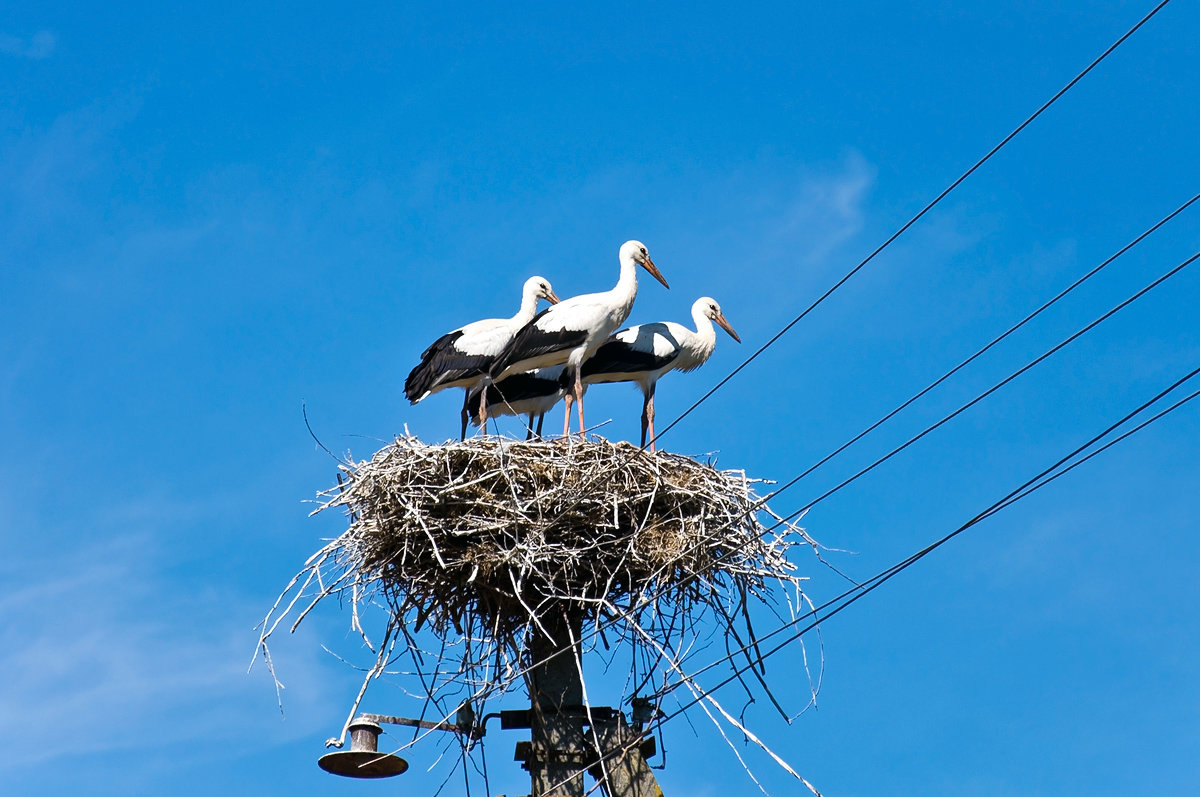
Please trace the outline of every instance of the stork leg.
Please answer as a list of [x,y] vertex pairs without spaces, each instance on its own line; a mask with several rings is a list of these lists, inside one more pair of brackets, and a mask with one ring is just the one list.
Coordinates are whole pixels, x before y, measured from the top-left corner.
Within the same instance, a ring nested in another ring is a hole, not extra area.
[[527,441],[531,440],[534,435],[533,423],[534,413],[530,412],[528,416],[527,423],[527,435],[525,439]]
[[648,425],[649,433],[649,447],[651,452],[655,452],[654,409],[654,399],[656,384],[652,384],[646,396],[643,413],[643,447],[645,446],[646,440],[646,428]]
[[581,378],[581,368],[576,368],[574,385],[576,400],[578,408],[579,424],[581,437],[585,437],[585,431],[586,427],[584,421],[583,405],[582,404],[583,388]]
[[567,437],[570,434],[569,430],[571,415],[571,407],[574,397],[571,392],[567,392],[564,397],[565,409],[565,413],[563,437]]
[[466,388],[464,396],[464,401],[461,413],[461,423],[460,442],[465,441],[465,435],[469,420],[468,406],[471,395],[471,390]]
[[645,392],[643,402],[643,408],[641,416],[641,438],[640,447],[645,449],[647,440],[648,418],[649,394]]
[[[487,410],[487,385],[485,384],[478,388],[480,395],[480,407],[479,411],[480,423],[480,428],[485,437],[487,433],[487,423],[488,419]],[[464,409],[465,412],[465,404]]]

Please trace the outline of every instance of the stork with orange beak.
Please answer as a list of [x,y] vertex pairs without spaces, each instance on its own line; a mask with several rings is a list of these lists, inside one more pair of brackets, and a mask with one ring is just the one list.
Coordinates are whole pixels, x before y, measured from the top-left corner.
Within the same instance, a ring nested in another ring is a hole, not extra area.
[[534,318],[539,300],[544,298],[553,305],[560,302],[546,278],[535,276],[525,281],[520,309],[514,317],[479,320],[442,335],[422,353],[419,364],[409,373],[405,383],[405,395],[411,403],[415,404],[432,394],[451,387],[463,387],[466,393],[461,416],[462,425],[460,439],[464,439],[469,416],[467,406],[470,396],[483,381],[493,363],[511,342],[516,334]]
[[665,286],[669,286],[651,259],[645,246],[640,241],[630,240],[619,249],[620,277],[615,287],[608,291],[572,297],[540,313],[519,331],[492,364],[489,370],[490,379],[494,384],[513,374],[564,364],[572,388],[565,394],[566,408],[564,436],[570,434],[571,404],[577,402],[580,433],[585,431],[582,397],[584,392],[580,371],[584,363],[628,317],[637,294],[637,267],[644,268]]
[[583,365],[582,378],[586,385],[607,382],[634,382],[642,389],[644,399],[641,423],[641,446],[646,447],[648,432],[650,450],[655,451],[654,412],[655,385],[661,376],[671,371],[691,371],[703,365],[713,353],[716,343],[715,322],[740,344],[740,339],[723,314],[718,303],[710,297],[700,297],[692,306],[691,313],[696,326],[695,332],[676,322],[666,322],[638,325],[618,332],[605,341]]

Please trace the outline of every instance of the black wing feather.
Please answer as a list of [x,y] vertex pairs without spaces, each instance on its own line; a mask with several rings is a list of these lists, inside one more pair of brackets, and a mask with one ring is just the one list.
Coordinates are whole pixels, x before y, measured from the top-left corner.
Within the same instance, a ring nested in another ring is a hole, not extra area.
[[493,358],[486,355],[473,355],[458,350],[454,345],[463,334],[460,329],[440,337],[423,352],[420,363],[410,372],[405,382],[405,395],[413,404],[429,391],[442,384],[485,374]]
[[424,361],[432,356],[440,349],[448,347],[463,335],[463,330],[459,329],[445,334],[433,342],[420,356],[420,360]]
[[667,356],[657,356],[651,351],[646,351],[614,338],[610,338],[582,365],[581,378],[601,374],[637,373],[657,370],[669,364],[676,358],[677,352]]
[[547,308],[539,313],[516,334],[513,339],[491,365],[489,372],[492,377],[497,376],[514,363],[520,360],[536,357],[554,352],[572,349],[584,343],[588,334],[585,330],[568,330],[547,331],[536,327],[537,321],[551,309]]
[[560,384],[563,380],[563,376],[552,378],[540,377],[531,373],[515,374],[489,386],[487,392],[488,404],[492,405],[506,401],[510,403],[529,399],[540,398],[556,393],[560,388]]

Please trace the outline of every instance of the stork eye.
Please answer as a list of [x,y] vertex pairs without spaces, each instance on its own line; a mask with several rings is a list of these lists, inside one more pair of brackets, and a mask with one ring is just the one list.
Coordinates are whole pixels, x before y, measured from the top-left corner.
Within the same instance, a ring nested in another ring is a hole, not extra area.
[[640,250],[643,255],[647,255],[647,251],[645,247],[642,247]]

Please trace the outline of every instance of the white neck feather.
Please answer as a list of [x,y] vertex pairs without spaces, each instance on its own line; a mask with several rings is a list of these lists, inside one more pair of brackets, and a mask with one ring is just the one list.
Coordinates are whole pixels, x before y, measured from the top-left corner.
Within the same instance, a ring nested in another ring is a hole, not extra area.
[[692,317],[696,327],[696,332],[687,336],[686,340],[680,342],[685,353],[686,362],[681,364],[680,370],[690,370],[704,364],[716,348],[716,333],[712,320],[705,314],[703,306],[698,302],[692,306]]
[[523,326],[531,320],[536,314],[539,297],[537,293],[538,289],[536,285],[526,285],[523,291],[522,302],[519,311],[513,316],[512,320],[513,324],[517,327]]
[[638,287],[637,276],[638,265],[632,256],[623,256],[620,260],[620,277],[614,288],[609,292],[613,299],[616,311],[615,325],[620,326],[628,316],[635,301]]

